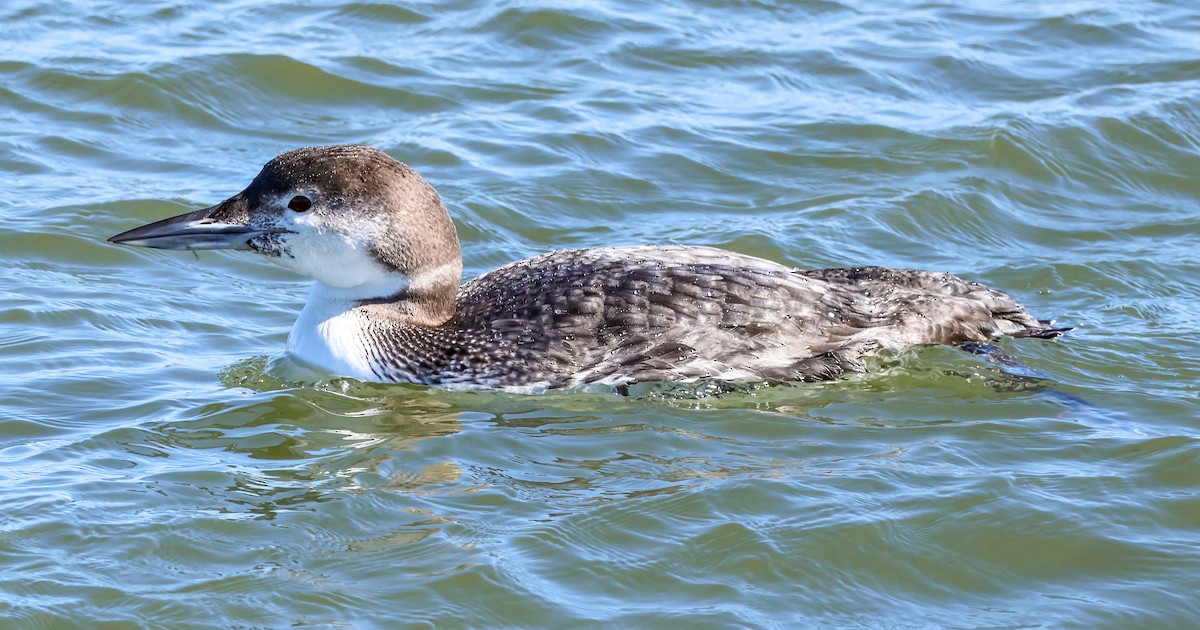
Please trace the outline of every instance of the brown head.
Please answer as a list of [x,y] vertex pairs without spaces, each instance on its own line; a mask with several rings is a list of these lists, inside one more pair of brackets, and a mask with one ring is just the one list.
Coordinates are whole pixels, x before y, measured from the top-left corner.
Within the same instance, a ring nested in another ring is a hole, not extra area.
[[282,265],[313,278],[353,300],[370,301],[406,299],[431,323],[439,323],[453,315],[454,297],[462,274],[461,252],[455,228],[435,189],[411,168],[376,149],[357,145],[298,148],[270,160],[245,190],[215,206],[159,221],[112,237],[111,242],[169,249],[248,249],[267,255]]

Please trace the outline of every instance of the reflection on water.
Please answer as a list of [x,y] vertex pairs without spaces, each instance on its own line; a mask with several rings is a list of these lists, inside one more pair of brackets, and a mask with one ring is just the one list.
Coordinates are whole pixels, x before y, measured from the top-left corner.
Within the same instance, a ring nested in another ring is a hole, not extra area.
[[[729,627],[958,626],[1182,627],[1194,624],[1200,523],[1196,381],[1200,380],[1198,227],[1200,132],[1196,3],[973,3],[725,2],[528,4],[174,3],[1,4],[7,45],[0,47],[0,263],[0,627],[148,626]],[[945,270],[1009,291],[1039,314],[1078,328],[1059,343],[1002,342],[1004,355],[936,347],[874,358],[871,373],[831,383],[635,386],[626,397],[605,391],[522,394],[312,380],[276,359],[309,288],[264,259],[228,251],[184,255],[110,246],[103,238],[137,224],[208,205],[243,188],[265,160],[297,145],[368,142],[413,165],[439,189],[457,222],[468,276],[550,249],[649,243],[711,244],[805,268],[873,264]]]

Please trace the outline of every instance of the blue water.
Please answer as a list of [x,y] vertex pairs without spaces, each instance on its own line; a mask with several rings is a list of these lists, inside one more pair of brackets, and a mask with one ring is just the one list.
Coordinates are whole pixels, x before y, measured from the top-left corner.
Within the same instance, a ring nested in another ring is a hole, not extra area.
[[[0,625],[16,627],[565,627],[1187,627],[1200,615],[1200,429],[1200,319],[1200,7],[1188,2],[782,2],[372,3],[7,2],[0,9],[0,406]],[[132,226],[216,202],[242,189],[267,159],[299,145],[369,143],[412,165],[437,187],[457,221],[468,278],[517,258],[568,247],[670,242],[719,246],[801,267],[877,264],[950,271],[1014,294],[1037,314],[1078,328],[1063,340],[1004,342],[1018,369],[944,347],[876,358],[872,373],[833,383],[725,390],[707,385],[615,395],[561,392],[535,396],[333,381],[291,382],[271,367],[308,292],[307,281],[250,254],[162,252],[112,246],[103,239]]]

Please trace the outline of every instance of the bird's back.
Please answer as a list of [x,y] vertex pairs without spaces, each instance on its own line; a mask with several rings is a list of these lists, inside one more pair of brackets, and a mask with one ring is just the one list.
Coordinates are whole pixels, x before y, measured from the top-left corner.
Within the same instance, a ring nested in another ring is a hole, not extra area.
[[491,364],[493,384],[518,385],[538,382],[554,386],[593,383],[622,384],[631,382],[712,378],[731,380],[823,380],[861,368],[861,356],[882,347],[899,349],[922,344],[980,341],[999,335],[1030,335],[1046,327],[1006,295],[948,274],[874,267],[799,271],[762,259],[708,247],[660,246],[559,251],[514,263],[488,273],[464,285],[457,298],[457,314],[448,327],[460,332],[462,355],[479,354],[478,367]]

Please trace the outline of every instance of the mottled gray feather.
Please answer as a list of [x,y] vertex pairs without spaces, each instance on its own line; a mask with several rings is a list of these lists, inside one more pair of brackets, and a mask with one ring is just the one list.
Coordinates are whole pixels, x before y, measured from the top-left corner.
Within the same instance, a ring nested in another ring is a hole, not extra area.
[[542,384],[550,386],[712,378],[732,379],[823,380],[863,369],[862,357],[881,348],[901,349],[922,344],[949,344],[1047,331],[1046,326],[1006,295],[949,274],[875,267],[798,271],[764,260],[712,248],[675,246],[591,249],[555,252],[502,267],[465,284],[458,293],[454,318],[439,327],[416,326],[391,319],[386,305],[365,305],[373,336],[380,341],[374,358],[380,379],[434,383],[475,382],[498,386]]

